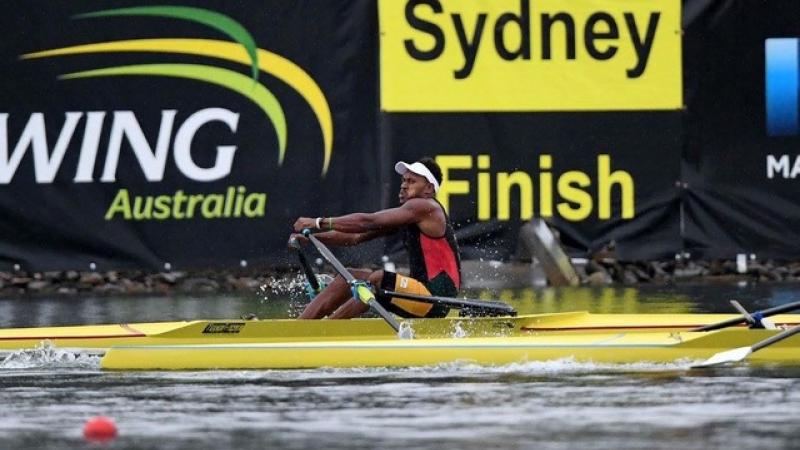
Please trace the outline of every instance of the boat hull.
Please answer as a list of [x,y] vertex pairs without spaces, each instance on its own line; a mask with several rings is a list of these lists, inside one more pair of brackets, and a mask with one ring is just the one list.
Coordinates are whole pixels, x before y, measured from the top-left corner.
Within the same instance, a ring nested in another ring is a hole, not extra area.
[[[396,338],[396,334],[382,319],[322,320],[306,320],[279,319],[275,320],[200,320],[196,321],[4,329],[0,329],[0,353],[35,347],[46,341],[57,347],[103,351],[113,346],[128,345],[197,345],[259,343],[352,341]],[[407,321],[417,338],[426,339],[455,337],[510,337],[557,333],[561,334],[610,333],[635,331],[640,332],[661,332],[684,331],[695,327],[736,317],[732,314],[595,314],[580,311],[560,313],[527,315],[515,317],[420,319]],[[786,325],[800,324],[800,314],[786,314],[770,318],[776,323]]]
[[[564,359],[620,364],[645,362],[666,363],[685,360],[688,364],[703,360],[718,352],[737,347],[748,346],[777,333],[772,330],[725,329],[711,332],[657,332],[551,333],[509,337],[360,340],[354,341],[192,345],[124,346],[110,348],[101,361],[102,368],[112,370],[202,370],[225,369],[277,369],[427,366],[461,362],[482,365],[495,365]],[[800,364],[800,336],[795,336],[752,355],[750,360],[757,364]]]

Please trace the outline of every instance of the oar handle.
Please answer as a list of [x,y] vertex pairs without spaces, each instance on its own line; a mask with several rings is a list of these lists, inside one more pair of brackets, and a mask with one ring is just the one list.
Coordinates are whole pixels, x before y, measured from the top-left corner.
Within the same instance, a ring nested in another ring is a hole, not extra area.
[[290,247],[297,252],[298,258],[307,280],[310,285],[316,294],[320,291],[320,287],[319,282],[314,271],[305,256],[300,245],[300,244],[296,238],[292,238],[289,243]]
[[307,280],[315,292],[319,293],[320,289],[319,282],[313,270],[302,251],[298,251],[298,257],[301,265],[304,271]]
[[[743,316],[738,317],[689,330],[692,331],[710,331],[737,325],[742,323],[746,323],[747,319]],[[767,317],[795,310],[800,309],[800,301],[770,308],[760,312],[761,317]],[[757,312],[752,315],[758,314]]]

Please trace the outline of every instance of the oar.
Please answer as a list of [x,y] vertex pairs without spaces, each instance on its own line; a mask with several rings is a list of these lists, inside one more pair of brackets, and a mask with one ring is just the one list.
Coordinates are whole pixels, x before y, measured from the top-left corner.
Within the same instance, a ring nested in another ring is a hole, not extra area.
[[703,368],[742,361],[751,354],[766,347],[776,343],[800,332],[800,325],[797,325],[773,336],[763,340],[751,346],[738,348],[718,353],[714,355],[704,362],[700,364],[692,366],[694,368]]
[[502,302],[455,298],[448,297],[428,296],[385,290],[381,289],[379,294],[391,297],[398,297],[437,305],[441,305],[457,309],[474,309],[491,315],[500,316],[504,315],[511,316],[517,316],[517,311],[512,307]]
[[290,240],[290,246],[297,251],[298,257],[302,268],[305,274],[306,278],[314,292],[317,295],[320,291],[320,285],[315,273],[310,265],[307,260],[301,248],[299,242],[295,239]]
[[[753,313],[751,317],[755,321],[759,321],[763,318],[795,310],[800,309],[800,301],[798,301],[767,309],[759,312]],[[691,331],[710,331],[737,325],[748,322],[748,318],[743,315],[742,316],[712,324],[707,325],[690,330]]]
[[366,304],[384,319],[396,332],[400,332],[400,325],[388,311],[382,307],[364,281],[355,279],[352,275],[323,243],[318,240],[307,228],[302,232],[314,245],[320,253],[334,268],[345,280],[351,287],[354,297]]

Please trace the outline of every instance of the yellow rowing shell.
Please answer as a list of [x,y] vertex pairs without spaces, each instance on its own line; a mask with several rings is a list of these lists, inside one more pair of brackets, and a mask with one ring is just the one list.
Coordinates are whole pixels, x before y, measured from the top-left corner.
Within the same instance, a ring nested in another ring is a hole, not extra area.
[[[128,345],[196,345],[301,342],[368,341],[396,338],[396,334],[382,319],[314,320],[279,319],[275,320],[204,320],[177,322],[70,326],[53,327],[0,329],[0,351],[10,351],[35,347],[44,341],[63,348],[88,349],[103,351],[113,346]],[[460,336],[473,338],[484,337],[523,337],[541,334],[597,334],[635,331],[645,333],[684,331],[698,326],[738,317],[733,314],[595,314],[579,311],[561,313],[526,315],[515,317],[420,319],[407,321],[418,340]],[[800,324],[800,314],[783,314],[769,318],[776,324],[791,325]]]
[[[499,365],[570,358],[579,361],[606,363],[625,363],[644,362],[667,363],[683,360],[688,362],[704,360],[717,352],[750,345],[780,332],[775,330],[750,330],[743,327],[707,332],[628,331],[581,333],[535,333],[525,336],[464,338],[400,339],[396,338],[372,340],[197,345],[112,346],[101,360],[101,368],[113,370],[189,370],[234,369],[275,369],[427,366],[459,362],[483,365]],[[800,364],[800,334],[752,354],[749,360],[755,363]]]

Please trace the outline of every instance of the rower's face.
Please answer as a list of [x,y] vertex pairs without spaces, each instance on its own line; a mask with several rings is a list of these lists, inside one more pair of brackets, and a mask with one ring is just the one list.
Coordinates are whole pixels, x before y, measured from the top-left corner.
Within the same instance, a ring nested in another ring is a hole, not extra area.
[[399,194],[398,193],[399,202],[401,205],[411,198],[423,198],[429,196],[428,194],[432,191],[432,184],[427,181],[427,179],[422,176],[413,173],[409,171],[402,175],[402,179]]

